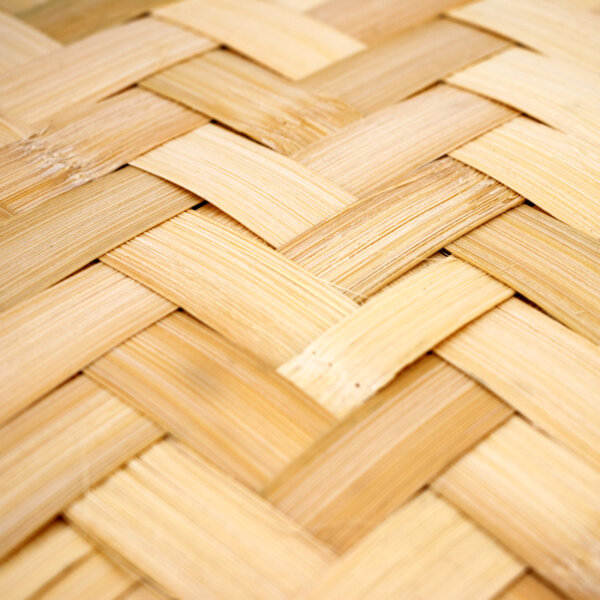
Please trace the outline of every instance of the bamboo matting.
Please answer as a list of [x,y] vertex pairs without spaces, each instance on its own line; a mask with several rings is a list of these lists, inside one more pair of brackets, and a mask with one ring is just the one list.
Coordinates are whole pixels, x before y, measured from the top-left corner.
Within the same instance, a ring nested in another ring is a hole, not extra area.
[[600,1],[594,0],[0,0],[0,600],[381,600],[599,600],[600,591]]

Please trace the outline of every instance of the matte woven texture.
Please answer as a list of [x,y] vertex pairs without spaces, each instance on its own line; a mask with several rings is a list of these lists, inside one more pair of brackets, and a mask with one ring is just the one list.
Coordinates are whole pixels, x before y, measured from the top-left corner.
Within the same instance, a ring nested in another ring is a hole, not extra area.
[[600,4],[596,0],[68,0],[0,0],[0,599],[5,600],[322,600],[599,600],[600,594]]

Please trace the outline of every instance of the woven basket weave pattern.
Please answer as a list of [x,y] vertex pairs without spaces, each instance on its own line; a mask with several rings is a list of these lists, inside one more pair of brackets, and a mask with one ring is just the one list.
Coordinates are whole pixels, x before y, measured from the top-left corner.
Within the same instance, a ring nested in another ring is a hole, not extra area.
[[0,0],[0,599],[5,600],[246,600],[598,600],[600,591],[600,0]]

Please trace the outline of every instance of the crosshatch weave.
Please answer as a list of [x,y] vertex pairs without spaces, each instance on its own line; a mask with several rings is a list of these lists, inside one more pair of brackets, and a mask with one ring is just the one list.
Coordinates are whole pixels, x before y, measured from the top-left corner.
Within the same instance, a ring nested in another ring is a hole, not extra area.
[[585,0],[0,0],[0,598],[59,600],[289,600],[597,600],[600,595],[600,1]]

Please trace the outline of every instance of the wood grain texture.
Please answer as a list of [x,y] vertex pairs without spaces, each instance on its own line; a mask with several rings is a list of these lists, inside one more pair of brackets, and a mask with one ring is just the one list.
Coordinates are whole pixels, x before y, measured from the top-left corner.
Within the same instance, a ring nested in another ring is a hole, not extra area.
[[552,589],[534,575],[528,574],[523,577],[515,583],[503,594],[499,596],[499,600],[565,600],[563,596]]
[[339,99],[316,94],[230,51],[217,50],[174,66],[143,81],[142,86],[198,110],[267,146],[284,154],[290,154],[319,139],[342,128],[361,117],[361,113]]
[[524,117],[520,117],[491,131],[450,153],[454,157],[486,173],[505,184],[560,220],[594,238],[600,237],[600,154],[596,147]]
[[456,366],[476,378],[537,425],[547,431],[597,467],[600,463],[600,409],[597,400],[600,383],[600,351],[597,346],[520,300],[511,299],[474,322],[436,348],[436,352]]
[[172,311],[175,307],[163,298],[105,265],[96,264],[80,272],[0,314],[0,345],[3,349],[3,359],[0,363],[0,394],[3,400],[0,406],[0,424],[4,422],[114,346]]
[[206,39],[165,23],[150,18],[146,18],[106,30],[54,51],[29,62],[26,68],[17,67],[0,75],[0,94],[3,108],[31,123],[48,123],[50,118],[75,105],[105,98],[131,85],[140,79],[168,66],[214,47],[213,43]]
[[352,195],[290,159],[220,127],[209,124],[158,148],[133,161],[134,165],[171,181],[199,195],[229,214],[272,245],[279,246],[308,228],[356,201]]
[[[199,459],[186,454],[176,444],[167,442],[156,445],[69,509],[67,515],[93,536],[117,549],[132,564],[146,573],[171,595],[186,600],[208,597],[227,599],[254,595],[265,599],[290,597],[305,588],[310,581],[319,576],[333,557],[327,549],[300,529],[293,521],[276,511],[267,503]],[[160,536],[162,549],[172,558],[167,560],[152,549],[152,540]]]
[[449,82],[508,104],[560,130],[582,138],[596,145],[600,140],[600,76],[566,60],[546,56],[520,48],[513,48],[456,73],[448,78]]
[[404,372],[292,463],[263,492],[267,499],[341,554],[345,552],[383,521],[444,468],[506,419],[512,411],[482,388],[443,361],[431,356],[426,356]]
[[177,303],[187,311],[243,348],[257,355],[272,366],[277,366],[294,355],[325,330],[356,309],[356,304],[328,284],[320,281],[278,253],[215,221],[188,211],[105,255],[104,261]]
[[434,487],[501,541],[504,545],[528,562],[535,570],[575,600],[591,600],[597,597],[600,587],[598,565],[599,558],[598,539],[600,525],[598,518],[600,475],[586,463],[518,417],[514,417],[434,482]]
[[205,118],[176,104],[144,91],[133,89],[65,116],[66,123],[58,121],[47,132],[27,138],[0,148],[0,183],[3,189],[0,198],[4,207],[13,212],[20,212],[29,210],[58,195],[112,171],[157,145],[183,134],[206,122]]
[[26,545],[10,556],[0,564],[0,593],[2,598],[6,600],[19,600],[32,597],[38,592],[54,582],[68,569],[93,551],[93,546],[72,528],[68,526],[62,521],[56,521]]
[[371,46],[366,50],[332,65],[303,80],[304,86],[329,96],[343,99],[355,108],[368,114],[400,101],[438,81],[448,74],[502,49],[509,45],[504,40],[458,23],[446,20],[435,20],[420,27]]
[[491,599],[523,570],[522,564],[446,502],[427,490],[395,513],[335,564],[304,598],[312,600],[335,600],[342,598],[353,600],[372,598],[395,598],[406,599],[418,597],[434,600],[463,600],[467,598]]
[[300,79],[334,62],[365,48],[363,43],[317,20],[279,5],[257,0],[246,0],[242,3],[232,0],[183,0],[154,10],[154,14],[198,31],[222,42],[255,60],[292,79]]
[[167,219],[197,204],[199,200],[196,196],[168,182],[132,167],[125,167],[58,196],[12,218],[0,231],[0,310],[4,310],[57,282],[115,247]]
[[459,162],[446,157],[427,164],[406,176],[401,176],[386,190],[357,202],[308,230],[281,247],[281,252],[315,275],[338,286],[357,301],[364,300],[454,239],[466,233],[478,225],[520,203],[523,199],[504,186]]
[[437,258],[416,268],[402,277],[399,281],[367,302],[357,311],[330,328],[277,370],[337,416],[342,417],[370,397],[393,378],[396,373],[429,350],[440,341],[476,317],[512,295],[511,290],[474,267],[451,257]]
[[174,435],[227,472],[251,487],[259,488],[333,425],[335,420],[317,404],[264,365],[194,319],[183,313],[175,313],[116,348],[90,366],[87,371],[91,376],[158,422]]
[[79,376],[62,386],[0,429],[0,557],[5,555],[61,511],[71,502],[102,478],[160,437],[163,431],[113,396],[83,376]]
[[473,138],[513,117],[514,113],[509,109],[472,94],[443,85],[439,85],[403,102],[381,110],[298,152],[295,157],[306,166],[360,198],[385,190],[395,182],[400,175],[442,155]]
[[548,2],[544,0],[479,0],[475,2],[470,2],[451,11],[449,15],[467,22],[494,31],[548,55],[568,59],[596,72],[600,66],[600,38],[597,33],[600,28],[600,16],[571,2]]
[[508,211],[457,240],[447,247],[453,254],[484,270],[522,294],[569,327],[594,342],[600,343],[600,306],[598,302],[600,295],[600,243],[530,206],[525,205]]

